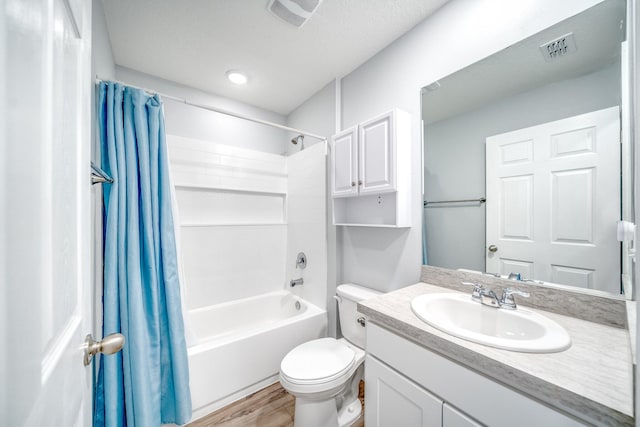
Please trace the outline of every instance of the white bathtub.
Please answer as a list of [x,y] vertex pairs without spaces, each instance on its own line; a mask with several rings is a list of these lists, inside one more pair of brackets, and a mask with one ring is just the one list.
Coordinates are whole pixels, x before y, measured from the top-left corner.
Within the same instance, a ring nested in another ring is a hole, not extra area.
[[276,381],[281,360],[292,348],[306,341],[326,336],[327,316],[325,311],[286,291],[278,291],[245,299],[189,311],[189,326],[196,339],[196,343],[188,348],[190,384],[194,414],[192,419],[197,419]]

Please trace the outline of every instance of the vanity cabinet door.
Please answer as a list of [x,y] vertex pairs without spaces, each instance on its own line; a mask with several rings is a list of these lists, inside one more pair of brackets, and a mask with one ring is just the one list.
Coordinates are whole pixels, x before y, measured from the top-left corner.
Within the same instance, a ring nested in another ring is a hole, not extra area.
[[333,197],[341,197],[358,195],[358,185],[357,156],[358,150],[357,131],[358,127],[356,126],[339,133],[333,136],[331,145],[332,151],[331,173],[332,185],[332,193]]
[[359,178],[358,183],[360,193],[382,193],[396,190],[395,167],[395,160],[396,142],[394,113],[390,112],[362,123],[359,128]]
[[424,389],[374,358],[368,355],[365,364],[365,393],[367,400],[365,407],[365,426],[370,427],[392,427],[401,426],[424,427],[442,427],[442,401]]
[[443,412],[442,416],[443,418],[443,427],[482,427],[482,425],[477,422],[466,415],[444,402],[442,410]]

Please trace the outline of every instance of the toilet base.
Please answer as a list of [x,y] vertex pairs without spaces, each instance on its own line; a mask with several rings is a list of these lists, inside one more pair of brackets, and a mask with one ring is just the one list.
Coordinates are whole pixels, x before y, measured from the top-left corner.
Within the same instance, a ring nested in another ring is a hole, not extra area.
[[359,399],[356,399],[348,405],[342,409],[338,415],[338,426],[341,427],[351,426],[355,423],[362,413],[362,405]]
[[294,427],[334,427],[338,426],[338,421],[335,398],[322,401],[315,401],[297,397],[295,403],[295,408]]
[[331,398],[324,400],[318,400],[317,395],[312,399],[296,396],[295,409],[294,427],[348,427],[354,424],[362,413],[362,406],[359,396],[359,385],[364,373],[364,365],[360,365],[354,374],[351,378],[347,389],[343,389],[335,398]]

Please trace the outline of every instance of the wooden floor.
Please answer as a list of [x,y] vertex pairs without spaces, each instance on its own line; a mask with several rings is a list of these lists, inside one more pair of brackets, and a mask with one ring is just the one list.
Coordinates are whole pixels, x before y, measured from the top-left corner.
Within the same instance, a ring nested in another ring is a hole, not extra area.
[[[284,390],[278,382],[227,406],[215,412],[188,424],[186,427],[263,427],[292,427],[294,419],[294,397]],[[361,380],[359,397],[364,406],[364,384]],[[364,427],[364,419],[362,415],[353,427]]]

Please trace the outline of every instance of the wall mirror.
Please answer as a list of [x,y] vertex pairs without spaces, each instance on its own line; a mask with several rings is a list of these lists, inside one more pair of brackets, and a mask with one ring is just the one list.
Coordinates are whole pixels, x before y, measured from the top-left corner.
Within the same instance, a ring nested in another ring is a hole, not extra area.
[[533,284],[569,286],[631,297],[630,263],[628,253],[633,244],[619,220],[633,221],[632,184],[632,149],[628,141],[626,107],[628,101],[626,53],[626,4],[624,0],[606,0],[585,11],[423,88],[421,93],[424,147],[424,207],[423,264],[446,268],[470,270],[528,281]]

